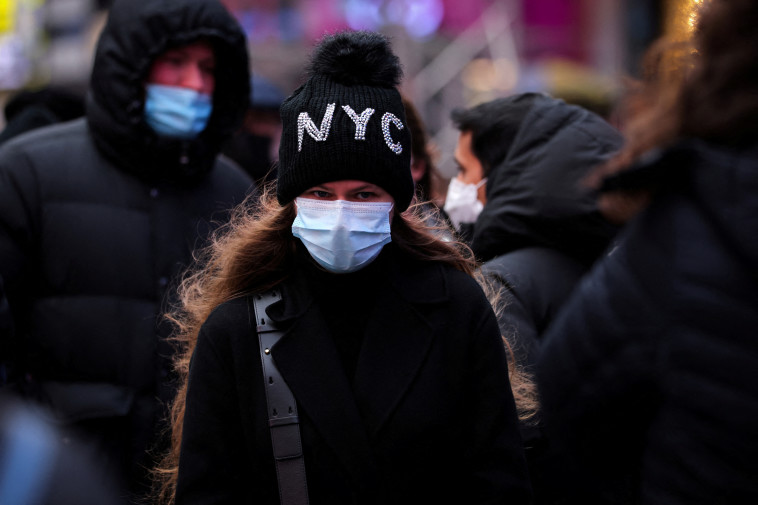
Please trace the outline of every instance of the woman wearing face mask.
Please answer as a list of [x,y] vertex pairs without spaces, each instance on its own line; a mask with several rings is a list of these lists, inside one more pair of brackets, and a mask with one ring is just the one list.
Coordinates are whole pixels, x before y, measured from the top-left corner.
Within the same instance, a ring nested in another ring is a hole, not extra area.
[[[529,503],[530,491],[503,345],[494,312],[473,276],[475,265],[467,249],[439,239],[407,210],[415,192],[410,170],[410,139],[398,86],[401,74],[399,62],[382,35],[364,32],[346,32],[326,37],[315,50],[307,82],[282,104],[283,131],[276,194],[267,193],[256,207],[243,207],[181,288],[183,304],[173,315],[185,352],[177,367],[185,379],[174,407],[174,445],[162,469],[164,498],[179,504],[224,503],[270,503],[287,503],[335,504],[408,503]],[[265,380],[258,339],[271,324],[283,333],[278,343],[264,349],[294,397],[296,412],[281,414],[267,408],[266,390],[280,379]],[[292,454],[277,463],[273,457],[281,417],[296,416],[293,433],[301,436]],[[288,473],[290,463],[304,473],[307,490],[290,503],[288,493],[302,482]],[[255,318],[256,295],[282,297]]]

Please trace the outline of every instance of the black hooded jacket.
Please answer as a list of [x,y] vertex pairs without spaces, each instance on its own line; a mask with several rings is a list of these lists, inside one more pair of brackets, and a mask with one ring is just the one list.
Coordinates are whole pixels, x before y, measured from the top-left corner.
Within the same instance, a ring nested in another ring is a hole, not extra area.
[[[102,453],[102,464],[113,468],[134,491],[151,464],[145,453],[155,438],[164,403],[172,397],[171,354],[159,316],[166,308],[168,289],[191,260],[191,253],[231,208],[253,190],[251,179],[230,161],[216,157],[222,143],[240,123],[249,95],[249,72],[245,36],[235,19],[216,0],[116,0],[97,46],[85,118],[35,130],[12,139],[0,149],[0,274],[5,282],[16,329],[16,339],[0,342],[2,361],[9,362],[13,385],[51,405],[64,424],[79,429]],[[193,141],[158,138],[143,119],[143,84],[154,58],[169,47],[187,43],[202,37],[213,45],[217,60],[213,112],[207,128]]]
[[[594,196],[582,184],[582,178],[621,147],[621,135],[609,124],[596,114],[545,95],[533,95],[531,107],[522,120],[504,161],[488,173],[487,202],[474,227],[472,247],[477,256],[489,260],[483,266],[484,273],[502,288],[504,309],[499,318],[500,329],[509,342],[520,365],[532,372],[538,356],[541,337],[581,277],[608,246],[617,229],[599,214]],[[562,474],[560,464],[537,426],[524,426],[522,433],[526,445],[536,504],[557,503],[563,498],[553,495],[554,480]]]
[[758,502],[758,298],[758,148],[737,150],[688,140],[624,174],[625,186],[649,179],[651,174],[665,176],[650,206],[625,227],[613,252],[598,262],[578,286],[546,334],[536,373],[549,427],[554,438],[574,460],[564,468],[571,470],[574,487],[597,490],[600,484],[631,477],[635,481],[633,502],[643,504],[742,504]]
[[538,338],[578,279],[609,244],[617,229],[598,213],[594,195],[582,184],[582,180],[590,171],[620,148],[622,141],[620,133],[599,116],[582,108],[545,95],[534,95],[532,105],[522,121],[504,161],[489,172],[486,190],[487,202],[474,226],[472,248],[479,259],[488,260],[484,269],[507,288],[508,307],[500,322],[506,335],[514,335],[521,348],[517,350],[523,361],[533,362]]
[[578,106],[572,105],[546,95],[535,95],[531,107],[521,123],[503,162],[489,171],[486,192],[487,203],[476,221],[471,245],[478,258],[485,261],[506,253],[525,247],[546,247],[561,251],[583,262],[592,262],[606,247],[616,230],[598,214],[594,196],[580,183],[586,174],[620,148],[622,141],[620,133],[599,116]]

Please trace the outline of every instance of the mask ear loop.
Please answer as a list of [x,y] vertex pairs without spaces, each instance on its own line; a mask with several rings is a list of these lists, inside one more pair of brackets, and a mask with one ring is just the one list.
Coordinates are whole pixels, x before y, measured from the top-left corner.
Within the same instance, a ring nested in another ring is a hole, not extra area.
[[479,189],[482,185],[486,184],[486,183],[488,179],[489,178],[485,177],[480,182],[475,185],[476,189]]

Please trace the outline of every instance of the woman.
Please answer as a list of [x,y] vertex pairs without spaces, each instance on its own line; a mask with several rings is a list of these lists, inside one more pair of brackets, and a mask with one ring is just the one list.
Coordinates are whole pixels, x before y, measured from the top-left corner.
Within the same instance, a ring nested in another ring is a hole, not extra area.
[[[615,249],[584,279],[549,330],[538,361],[537,377],[547,426],[575,463],[567,466],[578,488],[610,493],[612,503],[721,504],[758,503],[758,340],[754,337],[758,323],[758,54],[758,3],[753,0],[713,0],[705,4],[694,39],[695,51],[688,51],[684,75],[669,86],[658,81],[645,102],[652,105],[628,127],[628,144],[603,172],[601,207],[608,216],[628,220]],[[665,68],[660,77],[673,76]]]
[[270,350],[273,361],[296,399],[308,495],[311,504],[376,503],[528,503],[530,494],[513,398],[507,379],[506,359],[494,312],[473,276],[472,256],[427,232],[407,209],[413,197],[408,130],[399,92],[400,66],[384,37],[363,31],[326,36],[315,52],[307,82],[282,104],[283,131],[276,195],[266,194],[258,208],[244,209],[217,241],[202,268],[183,283],[183,307],[175,316],[186,352],[178,367],[186,378],[174,407],[174,448],[166,464],[167,490],[176,485],[176,504],[223,503],[280,503],[252,298],[273,288],[283,298],[265,311],[284,336]]

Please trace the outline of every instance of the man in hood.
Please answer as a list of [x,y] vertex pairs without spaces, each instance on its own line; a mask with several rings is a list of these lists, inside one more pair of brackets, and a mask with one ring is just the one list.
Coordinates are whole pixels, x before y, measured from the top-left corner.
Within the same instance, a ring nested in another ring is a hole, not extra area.
[[[621,146],[622,138],[619,132],[599,116],[581,107],[538,93],[524,93],[490,101],[466,110],[454,110],[452,118],[460,133],[455,155],[460,170],[449,186],[444,209],[464,239],[468,240],[477,258],[484,261],[483,272],[501,289],[499,326],[517,358],[517,365],[533,373],[543,333],[580,278],[609,245],[618,229],[600,215],[594,196],[582,183],[591,170],[615,153]],[[562,497],[550,495],[554,480],[560,476],[560,463],[548,449],[538,426],[524,426],[522,432],[526,445],[536,504],[556,503]]]
[[[553,310],[578,278],[608,246],[617,229],[599,213],[594,196],[582,183],[589,171],[620,149],[622,140],[619,132],[599,116],[583,108],[543,94],[524,93],[490,101],[466,110],[453,110],[452,118],[460,133],[454,156],[460,170],[449,186],[444,209],[459,232],[470,244],[477,258],[485,263],[485,269],[507,288],[507,296],[515,296],[503,318],[510,320],[503,328],[507,334],[517,334],[526,354],[533,354],[539,334],[545,327]],[[552,301],[539,309],[536,304],[547,299]],[[527,312],[519,315],[518,308],[522,308]]]
[[5,281],[16,337],[0,341],[0,356],[6,365],[8,386],[51,407],[59,421],[89,443],[105,467],[117,474],[132,497],[147,490],[151,448],[156,451],[166,404],[174,395],[168,330],[160,317],[170,300],[169,289],[192,260],[192,253],[232,208],[255,190],[251,178],[219,153],[224,142],[239,125],[249,97],[249,65],[245,35],[238,23],[217,0],[116,0],[97,45],[84,118],[34,130],[10,140],[0,150],[0,275]]

